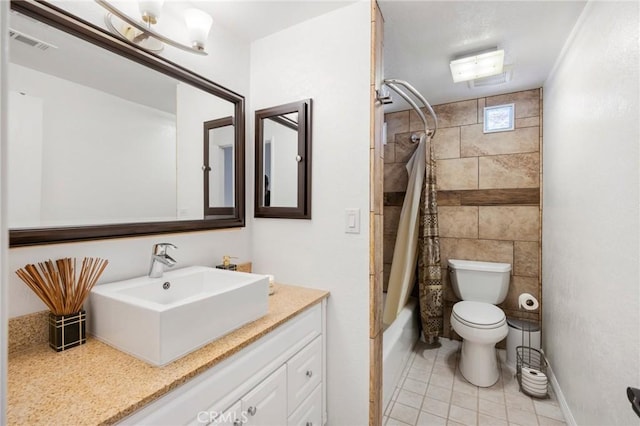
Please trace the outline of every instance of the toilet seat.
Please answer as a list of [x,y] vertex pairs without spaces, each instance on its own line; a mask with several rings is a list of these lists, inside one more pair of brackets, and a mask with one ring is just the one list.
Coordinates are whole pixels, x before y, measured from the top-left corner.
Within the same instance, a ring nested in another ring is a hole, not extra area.
[[452,316],[461,323],[469,327],[477,329],[493,329],[501,327],[506,324],[506,316],[502,310],[496,306],[488,303],[471,301],[462,301],[455,304],[452,311]]

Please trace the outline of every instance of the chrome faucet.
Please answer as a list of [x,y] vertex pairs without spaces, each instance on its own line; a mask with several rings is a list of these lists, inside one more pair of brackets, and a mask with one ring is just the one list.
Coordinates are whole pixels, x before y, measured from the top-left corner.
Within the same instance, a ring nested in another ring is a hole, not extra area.
[[158,243],[153,246],[152,253],[151,262],[149,271],[148,276],[152,278],[157,278],[162,277],[164,270],[164,266],[172,267],[178,262],[167,254],[167,249],[170,248],[177,249],[177,247],[170,243]]

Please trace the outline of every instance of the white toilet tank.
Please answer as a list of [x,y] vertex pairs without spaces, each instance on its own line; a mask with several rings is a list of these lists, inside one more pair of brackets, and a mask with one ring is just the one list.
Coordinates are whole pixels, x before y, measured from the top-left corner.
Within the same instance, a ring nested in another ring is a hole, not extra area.
[[508,292],[510,277],[511,265],[507,263],[501,263],[461,260],[449,259],[448,262],[450,281],[456,296],[465,301],[475,301],[488,303],[496,305],[504,301]]

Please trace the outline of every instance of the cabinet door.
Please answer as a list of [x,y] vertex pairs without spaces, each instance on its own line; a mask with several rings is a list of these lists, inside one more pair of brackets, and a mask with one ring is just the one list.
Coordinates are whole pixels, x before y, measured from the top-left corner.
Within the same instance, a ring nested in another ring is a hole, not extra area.
[[[243,425],[247,418],[243,416],[242,409],[241,401],[238,401],[233,405],[222,413],[207,412],[212,417],[208,425],[223,426],[239,426]],[[202,420],[200,416],[198,420]],[[199,416],[203,415],[201,413]]]
[[309,397],[304,401],[302,403],[288,419],[288,426],[322,426],[322,384],[318,384]]
[[287,420],[287,393],[286,366],[283,365],[243,397],[241,401],[242,405],[242,414],[247,420],[245,425],[266,426],[281,426],[286,424]]
[[288,386],[288,397],[289,411],[291,414],[322,380],[322,336],[319,336],[294,356],[287,362]]

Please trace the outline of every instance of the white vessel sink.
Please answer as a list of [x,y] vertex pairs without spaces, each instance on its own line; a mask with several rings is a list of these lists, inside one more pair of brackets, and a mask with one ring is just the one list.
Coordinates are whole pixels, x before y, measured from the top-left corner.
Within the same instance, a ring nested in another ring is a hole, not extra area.
[[162,366],[238,328],[267,314],[268,310],[268,276],[195,266],[167,272],[160,278],[142,277],[99,285],[93,288],[90,295],[90,330],[96,338],[155,366]]

